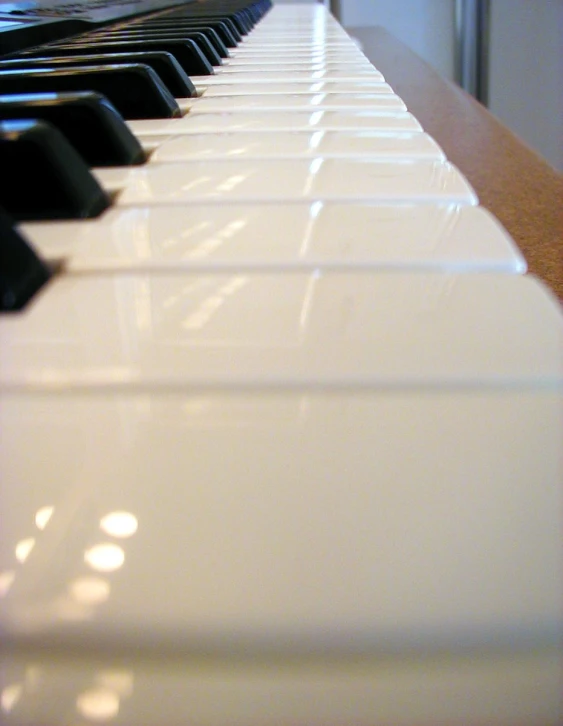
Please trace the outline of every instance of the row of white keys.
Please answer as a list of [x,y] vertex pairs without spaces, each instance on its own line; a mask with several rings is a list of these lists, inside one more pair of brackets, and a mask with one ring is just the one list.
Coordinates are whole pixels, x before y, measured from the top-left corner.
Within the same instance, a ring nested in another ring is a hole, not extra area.
[[[109,190],[119,193],[117,203],[125,205],[200,202],[207,200],[250,201],[264,202],[302,200],[409,202],[413,200],[475,204],[477,198],[460,174],[443,160],[443,153],[427,136],[378,137],[376,132],[329,137],[310,131],[330,127],[331,122],[350,125],[358,131],[362,126],[379,128],[408,126],[416,128],[402,101],[387,88],[377,87],[377,93],[370,93],[368,85],[359,92],[363,78],[379,81],[379,75],[358,50],[358,67],[353,66],[353,75],[339,70],[279,70],[274,71],[294,80],[302,74],[311,88],[311,80],[326,75],[334,84],[331,89],[312,93],[259,93],[259,83],[252,83],[253,71],[241,70],[235,57],[229,67],[220,68],[216,78],[228,78],[232,70],[233,86],[247,89],[249,93],[230,95],[228,85],[222,84],[213,95],[188,102],[189,111],[183,119],[160,122],[139,122],[131,125],[135,133],[144,134],[149,148],[155,149],[152,164],[143,169],[99,171],[98,178]],[[269,131],[254,139],[250,150],[241,149],[242,137],[236,136],[251,118],[251,125],[260,124]],[[319,47],[337,49],[350,48],[350,40],[336,26]],[[261,35],[246,42],[245,48],[275,47],[277,35],[264,30]],[[308,129],[307,133],[273,134],[285,121],[289,130]],[[408,164],[388,165],[374,162],[390,158],[409,159]],[[270,72],[261,67],[257,74],[266,88]],[[153,168],[154,162],[183,162],[181,166]],[[339,93],[337,83],[340,78],[347,79],[347,93]],[[199,138],[177,139],[173,136],[198,133]],[[310,39],[299,40],[299,32],[295,42],[308,46]],[[433,161],[437,163],[410,163],[418,159]],[[336,164],[331,158],[348,156]],[[230,134],[220,134],[225,125]],[[288,38],[284,37],[280,45],[288,44]]]
[[[104,217],[82,224],[25,225],[25,232],[50,255],[67,257],[66,268],[21,315],[0,320],[2,347],[0,468],[11,485],[0,490],[2,509],[10,512],[0,547],[0,622],[5,642],[26,645],[30,654],[4,663],[3,702],[7,723],[65,724],[72,716],[122,725],[196,722],[204,726],[273,721],[314,724],[509,721],[524,712],[540,722],[559,721],[561,660],[554,647],[561,630],[561,526],[563,338],[559,309],[535,280],[494,272],[522,272],[525,263],[499,225],[470,198],[455,206],[447,192],[441,205],[349,199],[346,203],[314,198],[283,204],[240,202],[235,178],[250,162],[172,162],[158,159],[188,146],[176,139],[158,144],[151,164]],[[230,171],[233,189],[194,197],[180,187],[193,183],[193,169],[202,175]],[[325,10],[276,8],[255,32],[267,36],[288,17],[292,29]],[[363,168],[356,159],[323,159],[326,193],[337,176]],[[266,175],[312,162],[265,162],[256,182],[280,190]],[[59,657],[76,651],[99,654],[96,663]],[[251,115],[193,113],[212,130],[213,119]],[[296,658],[314,653],[320,660],[296,668]],[[197,132],[198,153],[222,146],[204,141]],[[307,134],[284,144],[296,154]],[[318,143],[339,148],[335,136],[323,134]],[[394,164],[380,160],[371,165],[390,174]],[[356,114],[332,111],[334,125]],[[181,204],[162,204],[171,188]],[[311,114],[286,112],[286,124]],[[357,669],[349,664],[356,655],[368,653]],[[283,184],[304,182],[287,171]],[[416,162],[437,171],[444,162]],[[239,51],[251,52],[252,35]],[[192,176],[172,168],[190,166]]]
[[[338,267],[385,269],[402,266],[422,269],[524,271],[526,263],[499,225],[481,210],[463,210],[458,205],[475,204],[476,196],[458,172],[444,161],[443,152],[409,113],[372,110],[245,112],[248,93],[255,105],[289,98],[302,99],[299,89],[328,98],[366,98],[366,91],[376,89],[375,97],[387,97],[390,89],[378,80],[373,86],[360,80],[295,83],[293,74],[286,83],[264,82],[258,83],[246,81],[207,87],[221,97],[243,104],[236,113],[189,113],[182,119],[130,122],[133,129],[153,152],[149,165],[139,169],[98,170],[98,179],[118,195],[117,205],[128,209],[114,209],[95,222],[60,225],[25,225],[28,235],[50,259],[66,259],[66,270],[114,268],[160,269],[173,263],[168,251],[178,249],[176,239],[186,245],[181,264],[188,269],[215,268],[272,269],[281,264],[284,268],[327,269]],[[273,247],[263,244],[273,228],[290,231],[283,242],[280,235]],[[411,206],[420,202],[437,202],[442,206],[416,210]],[[210,212],[209,203],[229,201],[228,207]],[[153,208],[164,204],[177,206],[160,212]],[[370,242],[373,227],[383,232]],[[271,201],[292,203],[272,207]],[[248,52],[252,45],[248,40],[242,48]],[[220,243],[232,238],[236,246]],[[244,254],[238,255],[244,236]],[[346,51],[363,57],[355,48]]]
[[[208,86],[209,101],[228,98],[242,106],[233,113],[189,113],[182,119],[131,122],[132,129],[152,152],[150,163],[142,169],[98,170],[97,177],[118,195],[117,205],[135,209],[114,209],[97,221],[76,225],[49,225],[26,225],[25,230],[49,259],[66,257],[68,270],[130,265],[158,269],[167,255],[166,249],[175,249],[163,217],[171,221],[175,239],[187,240],[194,248],[219,251],[211,256],[185,250],[183,263],[188,267],[232,265],[273,268],[282,261],[284,266],[311,269],[312,265],[386,268],[390,265],[457,270],[467,269],[523,271],[525,263],[502,229],[481,211],[460,210],[457,204],[475,204],[476,196],[457,171],[445,162],[443,152],[408,112],[378,110],[244,111],[248,96],[255,104],[306,98],[305,94],[345,98],[387,97],[390,90],[382,81],[329,81],[297,83],[292,80],[280,82],[234,82]],[[237,248],[245,235],[245,254],[239,258],[214,239],[216,235],[232,234],[238,228],[246,231],[236,236]],[[440,207],[403,212],[383,204],[438,202]],[[272,249],[263,243],[273,227],[290,230],[284,246],[280,237]],[[230,205],[202,220],[199,205],[228,200]],[[138,205],[172,204],[178,207],[169,211],[143,210]],[[375,243],[369,241],[373,225],[385,232]],[[471,225],[482,244],[469,244]],[[132,232],[132,240],[147,239],[143,245],[133,245],[124,238]],[[429,243],[433,219],[436,223],[434,243]],[[354,46],[345,52],[364,58]],[[100,252],[107,241],[115,252]],[[328,255],[319,254],[321,236]],[[324,200],[346,200],[348,207]],[[248,40],[242,48],[247,53],[252,46]],[[271,201],[292,203],[271,207]],[[184,205],[198,203],[187,211]]]
[[[268,67],[239,66],[236,54],[228,66],[219,69],[213,80],[231,79],[216,86],[212,95],[185,102],[188,113],[181,119],[130,123],[131,127],[154,153],[150,164],[143,169],[98,171],[98,179],[110,190],[118,193],[118,205],[204,202],[208,200],[272,202],[333,200],[337,201],[422,202],[476,203],[475,193],[457,171],[443,160],[443,152],[425,135],[378,136],[377,130],[410,128],[411,132],[420,128],[406,111],[403,101],[380,83],[381,76],[357,50],[357,64],[349,63],[351,70],[333,69],[325,59],[301,69],[299,65],[269,71]],[[245,42],[244,49],[275,48],[278,37],[281,48],[292,42],[310,48],[310,30],[295,33],[294,41],[265,29]],[[339,28],[329,29],[318,48],[337,50],[350,49],[351,42]],[[264,133],[252,139],[251,149],[245,148],[241,130],[256,131],[259,127]],[[309,93],[313,82],[325,78],[332,86]],[[349,133],[343,135],[314,132],[348,127]],[[379,162],[395,158],[409,160],[409,164],[385,164]],[[302,92],[295,92],[299,79],[305,81]],[[291,92],[283,88],[283,80],[292,82]],[[182,162],[174,167],[160,166],[168,162]],[[347,91],[339,93],[338,84],[344,83]],[[189,133],[190,139],[175,138]],[[287,132],[281,132],[285,121]],[[232,96],[229,88],[237,88]]]

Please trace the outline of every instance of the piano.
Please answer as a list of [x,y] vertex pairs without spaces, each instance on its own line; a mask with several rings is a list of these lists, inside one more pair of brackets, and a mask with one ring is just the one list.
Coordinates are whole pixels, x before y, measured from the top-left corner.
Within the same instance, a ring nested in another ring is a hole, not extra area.
[[99,2],[21,3],[0,6],[1,303],[0,324],[0,724],[56,726],[75,724],[235,726],[378,724],[558,724],[562,722],[563,630],[563,314],[553,294],[526,270],[526,262],[507,232],[480,203],[471,186],[324,6],[231,0]]

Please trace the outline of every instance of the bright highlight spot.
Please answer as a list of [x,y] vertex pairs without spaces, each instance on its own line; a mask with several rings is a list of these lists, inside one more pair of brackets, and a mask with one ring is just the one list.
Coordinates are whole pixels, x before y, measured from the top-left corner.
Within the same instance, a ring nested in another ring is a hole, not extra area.
[[6,687],[2,691],[0,699],[1,707],[4,712],[8,713],[12,710],[19,700],[21,696],[23,688],[22,684],[17,683]]
[[38,510],[35,517],[35,521],[36,525],[40,530],[44,530],[51,518],[53,514],[54,510],[54,506],[47,506]]
[[94,721],[107,721],[117,716],[119,709],[119,697],[111,690],[101,688],[85,691],[79,695],[76,702],[77,711],[84,717]]
[[135,534],[138,528],[138,520],[133,514],[123,511],[116,511],[108,513],[100,522],[100,528],[107,534],[119,538],[126,538]]
[[123,565],[125,557],[123,549],[117,545],[108,543],[96,545],[85,552],[84,558],[86,563],[90,565],[93,569],[103,572],[109,572],[117,570]]
[[15,579],[15,571],[6,571],[1,573],[0,574],[0,597],[4,597],[10,589]]
[[17,543],[15,550],[16,559],[21,563],[24,563],[33,549],[35,545],[35,538],[27,538]]

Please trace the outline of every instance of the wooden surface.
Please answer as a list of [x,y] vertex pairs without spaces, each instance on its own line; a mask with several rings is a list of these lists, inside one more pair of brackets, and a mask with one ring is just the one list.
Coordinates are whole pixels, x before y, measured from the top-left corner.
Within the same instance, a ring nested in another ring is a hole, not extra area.
[[381,28],[347,28],[348,32],[362,43],[364,52],[421,123],[424,129],[437,140],[450,160],[462,171],[478,194],[481,204],[489,209],[503,224],[523,252],[531,272],[544,280],[563,302],[563,176],[521,141],[481,105],[457,86],[444,79],[402,43]]

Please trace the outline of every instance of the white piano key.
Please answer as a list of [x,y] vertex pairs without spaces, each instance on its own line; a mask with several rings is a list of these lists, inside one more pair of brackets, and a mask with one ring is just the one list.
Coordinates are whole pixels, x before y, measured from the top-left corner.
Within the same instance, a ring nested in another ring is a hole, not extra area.
[[526,261],[500,224],[484,208],[422,205],[388,206],[314,203],[297,205],[200,205],[193,207],[114,208],[97,220],[60,223],[29,223],[22,226],[22,231],[44,258],[53,261],[64,259],[66,273],[97,270],[175,270],[208,271],[213,269],[285,271],[290,270],[388,270],[411,269],[472,272],[485,271],[520,273],[526,272]]
[[172,136],[185,133],[251,131],[255,132],[266,131],[306,131],[327,130],[342,131],[346,130],[407,131],[422,131],[420,124],[410,113],[401,111],[357,111],[317,111],[310,113],[305,111],[270,113],[247,113],[239,112],[210,114],[188,114],[182,118],[173,119],[133,120],[127,122],[132,132],[142,140],[143,136]]
[[211,97],[205,96],[195,99],[191,99],[190,113],[219,113],[236,111],[249,112],[308,111],[312,112],[323,110],[380,110],[403,111],[407,110],[405,103],[396,94],[372,93],[325,93],[321,92],[310,94],[249,94],[232,96],[226,95]]
[[307,24],[289,29],[286,24],[282,27],[267,26],[261,23],[248,35],[243,38],[242,46],[253,46],[265,44],[269,41],[281,44],[289,44],[293,43],[314,46],[337,45],[347,47],[353,42],[348,34],[338,25],[319,27],[314,28]]
[[271,37],[278,34],[281,38],[289,38],[293,37],[305,40],[313,41],[320,36],[325,37],[335,37],[341,39],[347,39],[349,42],[349,37],[346,32],[337,22],[323,20],[320,24],[317,20],[313,22],[308,21],[284,20],[280,22],[274,22],[274,18],[270,15],[255,26],[251,34],[247,36],[245,42],[251,42],[256,38],[262,36]]
[[[330,80],[355,81],[360,80],[382,80],[381,76],[373,67],[355,68],[339,70],[335,69],[313,68],[296,69],[291,66],[285,66],[281,62],[277,68],[270,70],[258,70],[251,66],[244,68],[231,67],[227,66],[216,68],[213,77],[223,81],[228,78],[234,82],[247,81],[255,82],[259,79],[264,82],[271,81],[297,81],[302,80],[310,82],[323,79]],[[208,76],[193,76],[199,83],[202,78],[212,78]]]
[[280,48],[280,50],[289,50],[293,48],[304,48],[308,49],[323,48],[321,49],[330,48],[347,49],[350,45],[350,37],[342,34],[326,34],[325,37],[317,39],[311,39],[309,32],[299,35],[297,34],[292,37],[286,33],[282,34],[276,33],[254,33],[245,40],[244,47],[261,48]]
[[[292,52],[289,60],[283,62],[299,63],[326,62],[332,64],[336,64],[341,63],[346,65],[359,63],[363,64],[370,62],[361,51],[357,50],[349,49],[345,50],[304,50]],[[229,53],[228,63],[233,65],[237,64],[246,65],[255,65],[259,67],[265,67],[279,61],[279,51],[265,50],[240,50],[236,49]]]
[[193,83],[197,86],[205,85],[205,86],[228,83],[282,83],[286,82],[297,83],[310,83],[323,80],[330,81],[353,82],[377,81],[384,82],[384,76],[374,69],[369,73],[356,74],[343,71],[307,71],[285,72],[281,70],[273,71],[234,71],[227,73],[216,73],[210,76],[199,76],[195,75],[190,77]]
[[274,134],[270,132],[238,132],[227,134],[215,133],[181,135],[162,142],[153,154],[149,163],[163,162],[180,163],[188,159],[234,158],[238,159],[307,158],[323,158],[428,159],[439,161],[445,159],[445,155],[436,142],[428,134],[417,132],[406,132],[388,133],[365,131],[316,131],[310,132],[282,132]]
[[[324,60],[332,62],[355,60],[363,61],[367,58],[359,49],[353,48],[347,49],[303,49],[291,51],[291,61],[308,61]],[[240,61],[243,62],[255,63],[259,65],[262,59],[266,64],[273,61],[277,58],[279,60],[279,51],[265,48],[260,50],[249,48],[239,47],[238,49],[229,49],[229,57],[233,63]]]
[[353,53],[337,51],[327,52],[302,52],[298,50],[294,52],[288,52],[286,57],[281,61],[280,57],[283,53],[270,51],[269,55],[264,52],[253,52],[247,51],[246,54],[230,55],[222,61],[222,68],[233,67],[258,71],[274,70],[277,65],[298,70],[310,70],[312,66],[319,66],[327,70],[346,70],[353,73],[355,69],[373,69],[373,64],[364,56],[360,53]]
[[393,90],[388,84],[380,82],[356,82],[352,83],[320,81],[308,84],[288,82],[282,83],[275,83],[221,84],[196,86],[198,92],[206,98],[220,96],[228,96],[232,97],[241,95],[298,94],[314,94],[318,93],[329,94],[394,94]]
[[282,40],[291,38],[305,41],[314,42],[323,38],[343,40],[350,40],[346,32],[338,23],[325,21],[321,23],[315,22],[289,20],[285,19],[281,22],[274,22],[271,15],[255,26],[251,33],[245,37],[245,43],[251,43],[261,37],[273,37],[277,36]]
[[123,188],[117,199],[118,205],[137,205],[171,203],[197,203],[205,200],[226,201],[315,201],[319,200],[384,202],[398,203],[409,202],[427,203],[450,202],[473,205],[478,201],[474,191],[459,171],[448,162],[395,160],[387,161],[363,159],[325,159],[318,157],[314,159],[256,160],[231,160],[185,161],[181,164],[148,164],[142,167],[109,168],[93,170],[100,183],[109,190]]
[[121,654],[157,653],[164,662],[171,655],[308,656],[332,659],[353,655],[437,658],[511,651],[511,655],[559,646],[563,627],[562,475],[563,391],[325,392],[264,392],[260,395],[201,391],[163,396],[150,389],[141,394],[2,396],[2,418],[0,507],[7,512],[0,544],[0,571],[13,570],[15,558],[21,563],[0,603],[0,625],[5,643]]
[[350,42],[349,36],[338,23],[319,23],[302,22],[291,20],[291,27],[286,19],[283,23],[273,23],[271,17],[254,27],[251,33],[246,36],[244,42],[250,44],[266,38],[278,39],[282,41],[291,40],[314,43],[331,41]]
[[276,18],[275,11],[267,14],[254,28],[252,32],[246,39],[249,40],[262,34],[269,35],[276,33],[280,33],[285,37],[304,35],[306,39],[310,40],[318,36],[323,35],[337,36],[347,38],[348,36],[346,32],[341,25],[328,15],[322,18],[316,17],[313,19],[300,17],[282,18]]
[[281,62],[286,59],[291,62],[291,55],[293,52],[300,53],[305,53],[310,52],[314,53],[329,52],[343,54],[349,50],[349,40],[337,40],[335,39],[315,44],[308,43],[307,41],[297,39],[289,40],[276,39],[272,37],[268,39],[265,38],[245,44],[244,49],[247,51],[259,52],[263,50],[270,51],[278,51]]
[[381,273],[213,273],[202,275],[173,273],[62,275],[52,281],[20,314],[0,318],[0,385],[4,390],[145,389],[152,387],[190,389],[214,386],[257,389],[263,386],[321,388],[331,387],[447,389],[454,387],[516,388],[523,386],[563,386],[563,318],[559,304],[536,280],[524,276],[499,274]]
[[352,73],[362,70],[367,70],[371,72],[373,68],[372,64],[365,58],[356,58],[344,60],[339,58],[335,60],[331,60],[319,58],[315,59],[293,59],[281,62],[278,55],[277,62],[273,55],[271,59],[251,60],[246,61],[240,58],[232,58],[224,60],[221,69],[223,70],[230,69],[244,71],[252,71],[256,72],[261,71],[276,70],[282,65],[283,69],[301,71],[307,70],[311,71],[316,70],[346,70]]
[[44,651],[1,656],[0,685],[13,711],[5,716],[6,726],[18,724],[20,713],[25,713],[29,723],[56,726],[67,722],[70,702],[84,718],[111,715],[111,723],[118,726],[196,723],[200,726],[230,726],[234,723],[256,726],[271,722],[274,711],[279,723],[315,726],[341,726],[348,723],[368,723],[372,726],[410,726],[417,723],[446,723],[453,726],[481,723],[493,726],[521,722],[523,713],[530,723],[559,724],[563,718],[560,686],[563,679],[563,658],[557,649],[543,649],[533,652],[466,654],[433,659],[420,657],[345,659],[319,659],[305,663],[251,662],[242,658],[224,662],[193,656],[181,663],[134,656],[124,660],[109,654],[89,661],[69,654],[55,657]]

